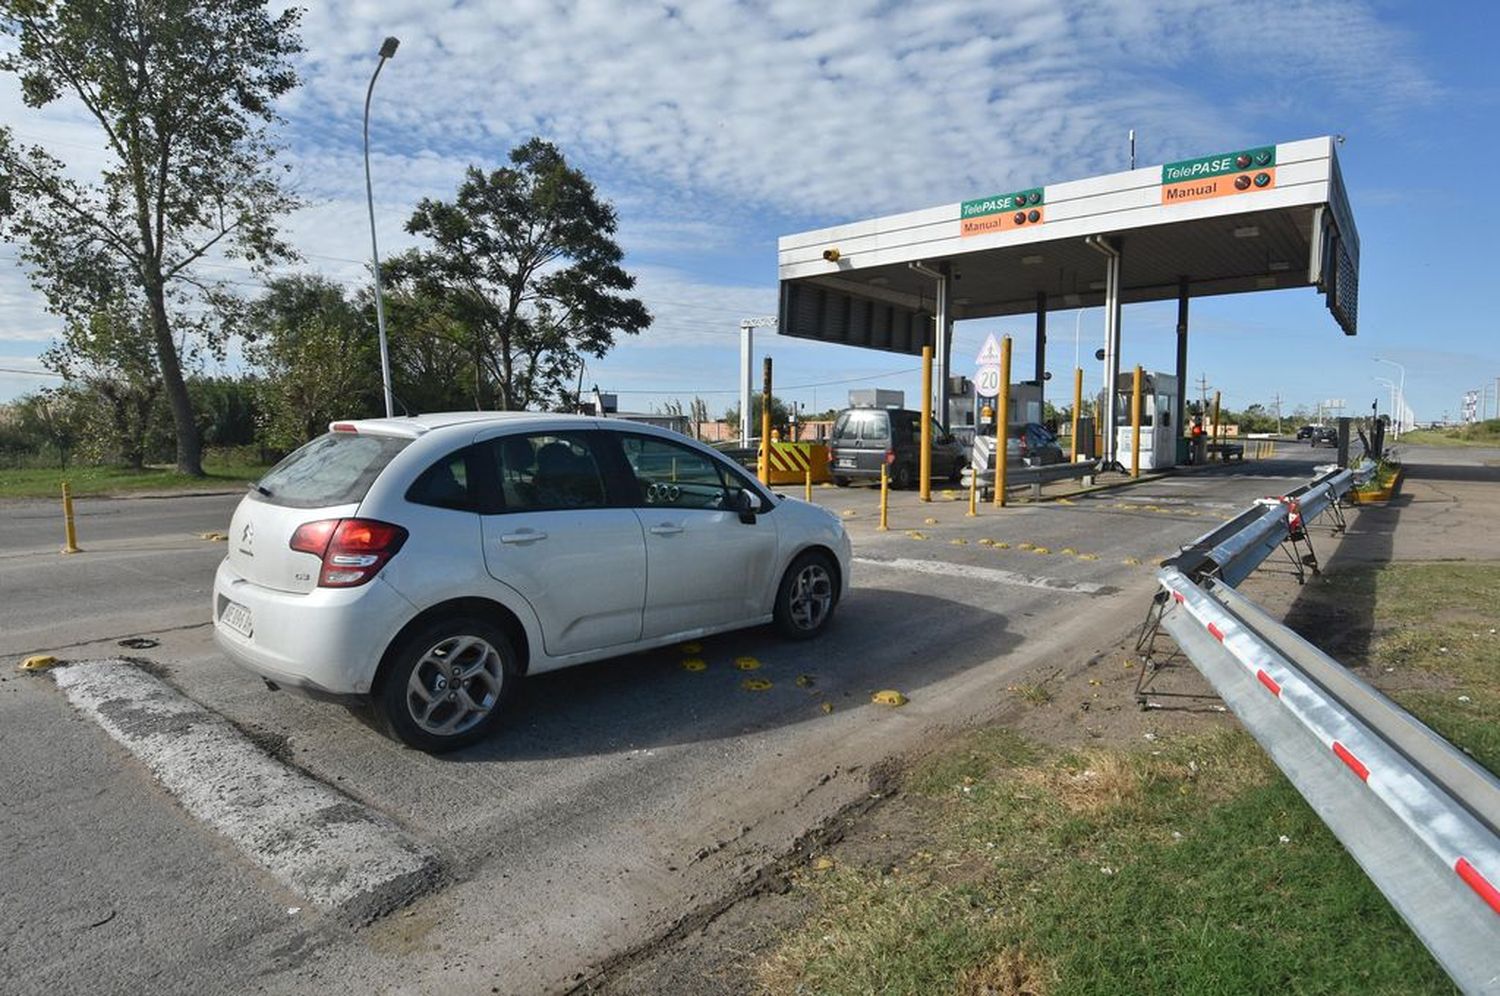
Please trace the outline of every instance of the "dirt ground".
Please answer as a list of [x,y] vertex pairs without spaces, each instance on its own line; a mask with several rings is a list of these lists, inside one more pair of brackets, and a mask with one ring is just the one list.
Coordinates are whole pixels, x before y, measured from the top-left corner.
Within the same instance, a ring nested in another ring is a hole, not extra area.
[[[1328,578],[1341,570],[1398,561],[1500,560],[1500,538],[1488,531],[1500,503],[1500,467],[1410,464],[1405,483],[1389,504],[1347,510],[1348,530],[1335,532],[1326,516],[1311,529],[1311,541],[1324,573],[1307,572],[1300,584],[1290,560],[1272,558],[1240,587],[1251,599],[1389,694],[1442,683],[1443,679],[1420,671],[1372,666],[1374,594],[1336,590]],[[796,853],[768,872],[750,895],[581,985],[577,992],[619,994],[656,993],[665,996],[727,996],[761,991],[754,970],[755,961],[811,912],[805,895],[788,888],[788,874],[816,857],[865,866],[895,865],[925,845],[923,798],[901,794],[898,770],[873,781],[869,804],[845,813],[806,840]],[[1131,747],[1238,725],[1207,683],[1177,651],[1169,636],[1158,636],[1150,658],[1136,649],[1137,630],[1102,639],[1103,649],[1084,659],[1040,662],[1018,677],[998,723],[1032,741],[1059,747]]]

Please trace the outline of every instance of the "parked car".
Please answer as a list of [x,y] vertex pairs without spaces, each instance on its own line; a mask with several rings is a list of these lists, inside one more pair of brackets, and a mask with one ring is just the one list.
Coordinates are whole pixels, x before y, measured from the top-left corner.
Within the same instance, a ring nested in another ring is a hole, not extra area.
[[1310,445],[1315,447],[1321,444],[1333,446],[1338,446],[1339,434],[1337,428],[1329,426],[1319,426],[1314,428],[1313,432],[1310,437]]
[[666,430],[608,419],[521,413],[457,413],[343,422],[286,458],[250,489],[232,518],[227,555],[216,573],[212,608],[216,640],[231,659],[263,677],[268,684],[336,696],[369,696],[394,734],[412,747],[436,753],[472,743],[491,731],[521,676],[765,622],[794,640],[822,633],[849,585],[850,543],[839,518],[819,506],[772,494],[739,467],[710,448]]
[[[830,473],[836,486],[845,487],[854,479],[879,479],[882,465],[887,465],[891,487],[909,488],[918,480],[920,469],[920,412],[896,408],[851,408],[840,413],[835,420],[831,437]],[[932,477],[956,482],[968,462],[968,451],[955,437],[946,434],[933,422]]]
[[1298,428],[1295,435],[1295,440],[1311,439],[1314,433],[1319,427],[1312,425],[1305,425]]
[[1044,425],[1033,422],[1011,426],[1007,441],[1007,457],[1010,464],[1019,463],[1025,466],[1044,466],[1065,462],[1066,458],[1056,435]]

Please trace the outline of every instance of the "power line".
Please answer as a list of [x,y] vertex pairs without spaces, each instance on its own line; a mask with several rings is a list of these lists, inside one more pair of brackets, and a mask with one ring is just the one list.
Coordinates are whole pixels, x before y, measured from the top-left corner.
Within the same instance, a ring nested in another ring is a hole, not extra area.
[[[916,373],[920,368],[910,367],[872,375],[813,383],[779,386],[774,389],[779,393],[860,382]],[[720,395],[725,394],[736,395],[740,392],[738,388],[726,390],[706,390],[691,388],[664,388],[660,389],[635,389],[611,390],[605,393],[620,394],[643,394],[664,395],[671,394]]]

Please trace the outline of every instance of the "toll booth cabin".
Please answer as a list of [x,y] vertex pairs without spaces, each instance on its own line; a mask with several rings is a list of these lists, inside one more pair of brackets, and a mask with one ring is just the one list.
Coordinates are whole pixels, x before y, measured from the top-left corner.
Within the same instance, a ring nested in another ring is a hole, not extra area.
[[[1142,374],[1140,470],[1162,470],[1184,462],[1182,421],[1179,409],[1178,381],[1175,376],[1157,372]],[[1121,463],[1131,465],[1135,434],[1133,422],[1134,388],[1132,375],[1121,376],[1120,386],[1115,395],[1114,422],[1117,427],[1115,451]]]
[[[1338,163],[1335,139],[1324,137],[1223,152],[1096,177],[1036,186],[782,237],[777,245],[780,292],[777,334],[912,355],[933,347],[933,413],[952,430],[955,414],[973,410],[973,402],[949,408],[954,373],[953,326],[959,320],[1035,315],[1035,370],[1018,375],[1045,390],[1049,309],[1104,308],[1106,397],[1114,398],[1129,379],[1130,364],[1121,329],[1124,303],[1177,300],[1176,405],[1168,410],[1176,432],[1185,406],[1191,297],[1312,287],[1321,293],[1338,326],[1349,336],[1356,332],[1359,240]],[[1104,463],[1118,465],[1130,459],[1119,447],[1119,405],[1110,403],[1101,412]],[[1161,459],[1175,461],[1175,444]]]

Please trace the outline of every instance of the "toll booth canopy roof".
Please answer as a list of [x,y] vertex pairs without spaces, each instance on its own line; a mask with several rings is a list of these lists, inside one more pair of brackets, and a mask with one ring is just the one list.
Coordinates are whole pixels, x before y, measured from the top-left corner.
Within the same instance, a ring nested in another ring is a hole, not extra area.
[[1122,303],[1176,298],[1185,279],[1191,296],[1312,286],[1321,290],[1339,326],[1350,336],[1356,332],[1359,243],[1331,137],[1240,150],[1092,178],[1037,187],[783,237],[779,243],[780,334],[915,354],[931,340],[936,291],[934,277],[912,268],[914,262],[952,276],[949,318],[964,319],[1032,313],[1043,294],[1048,310],[1103,305],[1107,256],[1090,242],[1102,237],[1122,252]]

